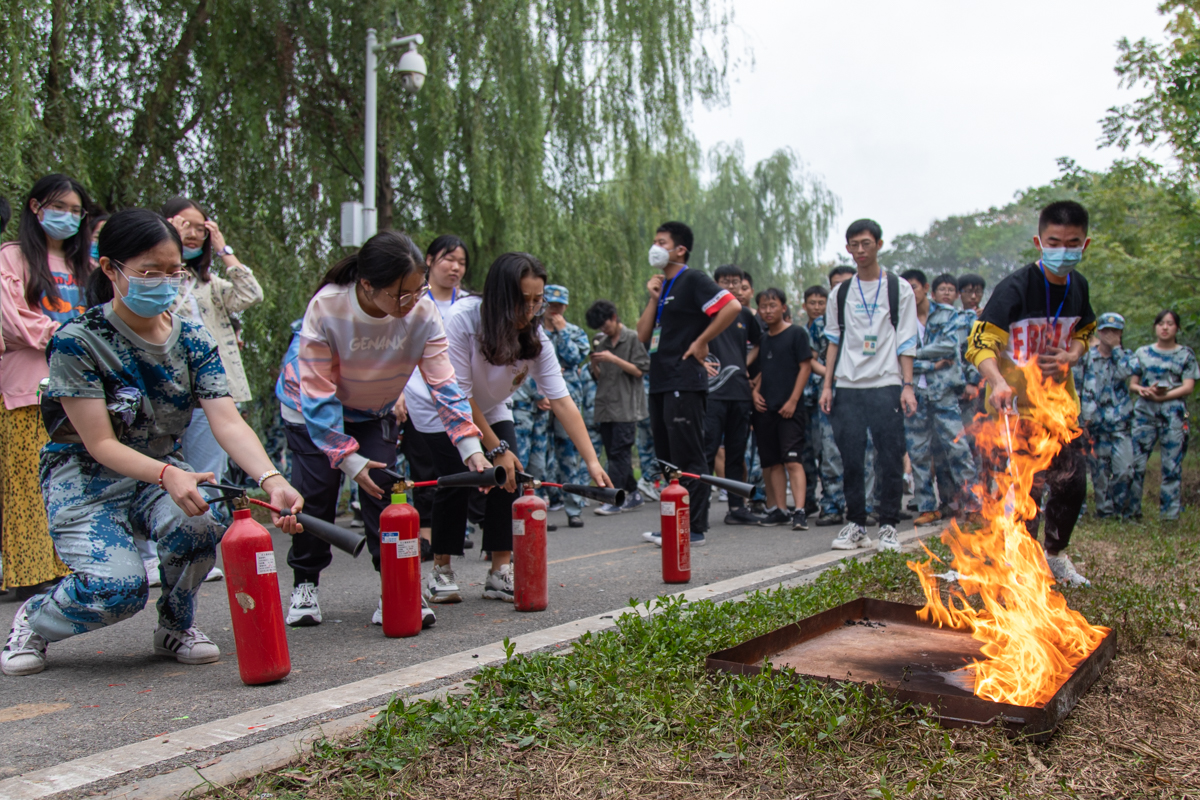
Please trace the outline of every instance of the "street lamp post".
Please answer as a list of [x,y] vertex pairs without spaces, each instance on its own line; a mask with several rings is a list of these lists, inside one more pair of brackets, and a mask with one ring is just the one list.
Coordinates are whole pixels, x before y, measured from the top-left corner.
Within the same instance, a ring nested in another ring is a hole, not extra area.
[[377,231],[376,183],[377,131],[377,78],[378,54],[387,50],[407,45],[408,49],[401,58],[398,66],[403,88],[410,94],[416,94],[422,86],[427,73],[425,60],[417,50],[417,45],[425,43],[422,34],[414,34],[398,37],[384,44],[378,44],[376,30],[372,28],[367,31],[366,50],[363,202],[343,202],[341,218],[341,245],[346,246],[359,246]]

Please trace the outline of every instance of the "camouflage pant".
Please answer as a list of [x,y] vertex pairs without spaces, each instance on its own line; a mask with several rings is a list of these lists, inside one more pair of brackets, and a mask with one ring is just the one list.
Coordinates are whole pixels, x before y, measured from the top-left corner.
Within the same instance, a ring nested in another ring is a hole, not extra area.
[[[52,642],[128,620],[145,606],[149,593],[146,570],[135,542],[141,539],[154,540],[160,561],[161,595],[157,604],[160,625],[174,631],[185,631],[193,625],[197,593],[214,563],[223,528],[209,513],[189,518],[162,488],[118,474],[83,456],[51,456],[42,459],[40,479],[47,509],[50,532],[59,556],[72,570],[51,592],[32,598],[27,609],[33,630]],[[189,465],[170,456],[164,460],[190,472]]]
[[[765,485],[760,458],[756,441],[752,439],[752,446],[748,443],[746,454],[747,467],[746,472],[746,482],[756,486],[751,501],[765,501]],[[752,431],[751,436],[756,436]]]
[[1092,479],[1094,494],[1096,517],[1127,516],[1129,512],[1130,489],[1134,468],[1134,448],[1131,431],[1126,430],[1091,432],[1092,445],[1088,458],[1088,464]]
[[[553,482],[586,485],[591,481],[583,459],[558,419],[555,417],[550,427],[555,462]],[[578,495],[562,493],[561,490],[551,489],[551,497],[556,499],[561,497],[565,505],[567,516],[579,516],[585,506],[584,499]]]
[[643,479],[659,471],[655,454],[650,418],[648,416],[637,423],[636,443],[640,467]]
[[1162,480],[1160,494],[1160,519],[1177,519],[1181,511],[1181,489],[1182,465],[1189,429],[1186,408],[1182,401],[1170,401],[1159,405],[1150,413],[1143,410],[1140,402],[1136,408],[1132,432],[1134,459],[1133,477],[1130,486],[1130,516],[1140,516],[1144,480],[1148,459],[1155,442],[1159,442],[1162,468]]
[[[517,440],[517,457],[527,473],[539,477],[548,476],[548,466],[547,462],[549,413],[545,411],[535,410],[514,406],[513,414]],[[539,490],[539,494],[545,498],[545,490]]]
[[[947,472],[946,483],[941,486],[946,493],[958,496],[975,481],[976,474],[973,456],[963,437],[962,419],[957,398],[953,396],[931,399],[926,393],[917,393],[918,406],[914,415],[905,419],[905,437],[913,474],[915,499],[920,513],[935,511],[939,507],[934,487],[937,461],[944,463]],[[944,506],[955,498],[944,496],[940,499]]]
[[835,443],[831,424],[827,415],[815,408],[810,421],[810,438],[820,446],[820,460],[819,471],[821,487],[821,496],[819,502],[821,515],[840,515],[845,513],[845,500],[842,483],[843,468],[840,454]]

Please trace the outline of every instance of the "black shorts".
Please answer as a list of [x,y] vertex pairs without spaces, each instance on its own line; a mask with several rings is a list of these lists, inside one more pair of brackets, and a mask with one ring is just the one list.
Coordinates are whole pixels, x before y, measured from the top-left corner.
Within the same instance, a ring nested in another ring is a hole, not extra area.
[[762,467],[770,467],[788,463],[801,463],[804,449],[806,422],[804,410],[798,407],[792,418],[784,418],[777,411],[755,412],[753,420],[755,434]]

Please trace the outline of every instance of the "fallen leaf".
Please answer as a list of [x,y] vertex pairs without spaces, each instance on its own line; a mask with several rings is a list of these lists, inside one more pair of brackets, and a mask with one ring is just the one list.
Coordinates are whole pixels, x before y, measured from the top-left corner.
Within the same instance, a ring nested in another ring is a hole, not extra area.
[[69,703],[24,703],[0,709],[0,723],[29,719],[67,709],[72,705]]
[[359,658],[352,659],[348,662],[346,663],[353,663],[364,660],[367,658],[365,657],[357,657]]

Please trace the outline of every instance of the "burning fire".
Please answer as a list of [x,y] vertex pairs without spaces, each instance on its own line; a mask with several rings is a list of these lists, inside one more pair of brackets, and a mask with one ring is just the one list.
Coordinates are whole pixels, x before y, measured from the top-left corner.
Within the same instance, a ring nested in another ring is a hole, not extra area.
[[[995,495],[979,485],[973,489],[983,503],[984,528],[967,533],[954,524],[940,537],[953,553],[959,588],[950,590],[950,603],[944,603],[939,592],[938,559],[932,552],[924,563],[908,562],[921,581],[927,603],[918,614],[923,620],[970,632],[981,643],[985,658],[965,668],[973,674],[974,694],[987,700],[1024,706],[1043,706],[1108,633],[1108,628],[1090,625],[1081,614],[1067,607],[1064,597],[1056,591],[1041,545],[1026,533],[1024,522],[1034,518],[1038,510],[1029,495],[1035,473],[1046,469],[1055,455],[1078,434],[1077,405],[1063,384],[1042,378],[1035,362],[1024,368],[1033,421],[1010,417],[1008,432],[1003,420],[984,420],[976,433],[977,445],[993,465],[1010,462],[1008,470],[993,472],[1000,491]],[[983,608],[977,611],[965,598],[978,594]],[[1008,459],[1011,434],[1012,459]]]

